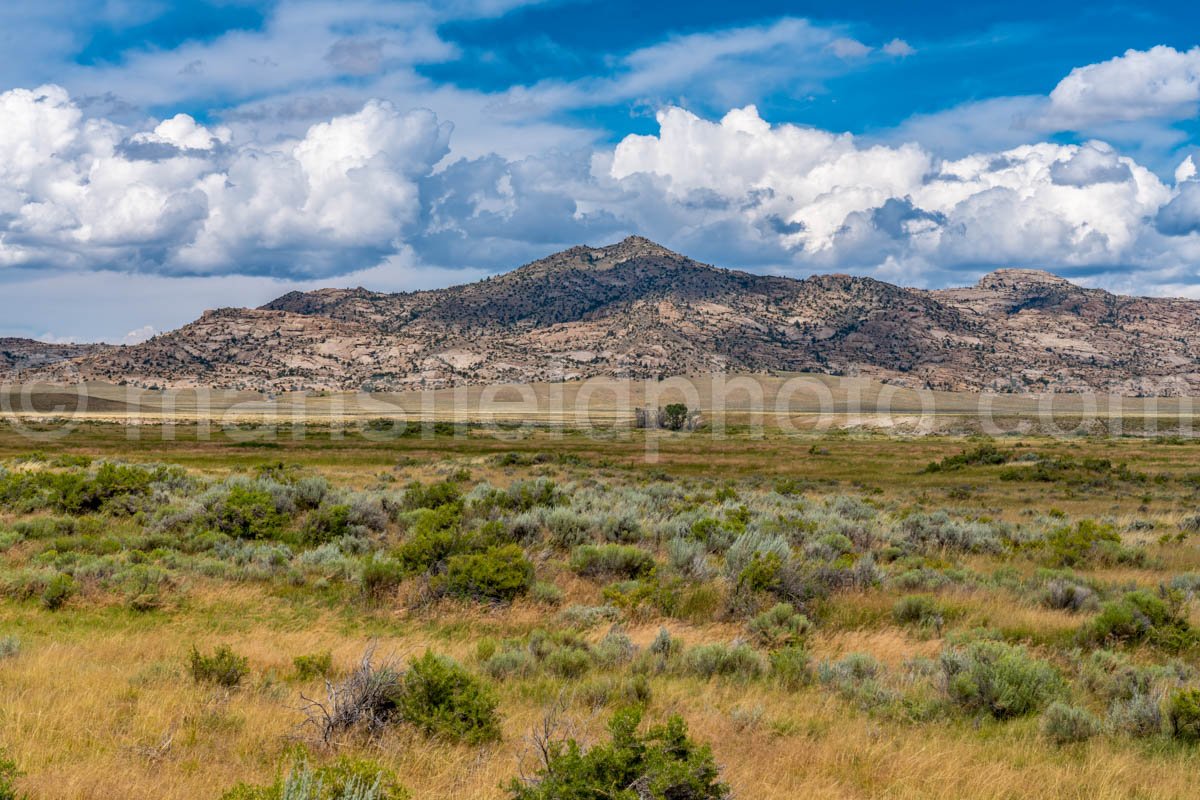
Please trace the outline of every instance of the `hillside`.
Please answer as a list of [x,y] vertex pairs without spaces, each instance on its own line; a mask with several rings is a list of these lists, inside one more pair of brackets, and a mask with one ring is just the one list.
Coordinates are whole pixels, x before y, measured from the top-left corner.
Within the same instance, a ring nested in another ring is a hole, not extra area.
[[11,379],[27,372],[45,369],[47,366],[106,349],[104,345],[47,343],[25,338],[0,338],[0,375]]
[[355,289],[289,293],[260,308],[208,311],[196,322],[132,347],[91,349],[46,366],[51,375],[143,384],[268,389],[402,389],[504,381],[550,381],[604,375],[643,377],[704,372],[721,363],[728,372],[812,372],[868,376],[907,386],[949,390],[1044,391],[1101,391],[1128,394],[1191,394],[1200,390],[1200,303],[1186,300],[1126,297],[1080,287],[1045,272],[1003,269],[986,275],[974,287],[931,291],[900,287],[868,278],[829,274],[800,280],[722,269],[702,264],[637,236],[607,247],[575,247],[483,281],[440,290],[391,294]]

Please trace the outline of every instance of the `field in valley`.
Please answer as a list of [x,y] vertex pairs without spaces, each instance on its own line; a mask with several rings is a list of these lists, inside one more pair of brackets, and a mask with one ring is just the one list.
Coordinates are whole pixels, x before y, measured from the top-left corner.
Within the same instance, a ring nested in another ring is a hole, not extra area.
[[[678,714],[692,742],[709,747],[720,778],[702,781],[703,751],[672,773],[677,747],[647,768],[668,784],[686,772],[695,798],[717,796],[719,781],[737,798],[1165,798],[1193,796],[1200,755],[1200,440],[1179,436],[906,436],[861,425],[757,433],[736,419],[725,434],[533,426],[491,428],[445,422],[401,433],[368,409],[347,425],[254,414],[212,427],[185,418],[168,429],[149,416],[130,427],[96,412],[65,427],[52,409],[0,427],[0,744],[14,798],[277,798],[289,776],[324,771],[330,788],[354,770],[363,784],[329,797],[553,798],[538,743],[574,740],[585,748],[606,743],[609,720],[637,708],[644,732]],[[357,722],[328,722],[312,704],[355,678],[367,652],[384,693]],[[635,799],[642,785],[616,787]]]

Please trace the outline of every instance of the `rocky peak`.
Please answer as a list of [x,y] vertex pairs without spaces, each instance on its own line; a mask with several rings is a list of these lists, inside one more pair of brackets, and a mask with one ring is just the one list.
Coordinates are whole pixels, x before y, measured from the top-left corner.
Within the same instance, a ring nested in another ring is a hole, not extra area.
[[617,243],[600,249],[613,258],[621,260],[639,257],[663,257],[675,260],[684,260],[683,256],[647,238],[636,235],[632,235]]
[[1014,290],[1023,290],[1043,288],[1077,288],[1067,280],[1048,272],[1042,270],[1018,268],[1006,268],[993,271],[980,278],[976,285],[977,289],[992,291],[1006,292]]

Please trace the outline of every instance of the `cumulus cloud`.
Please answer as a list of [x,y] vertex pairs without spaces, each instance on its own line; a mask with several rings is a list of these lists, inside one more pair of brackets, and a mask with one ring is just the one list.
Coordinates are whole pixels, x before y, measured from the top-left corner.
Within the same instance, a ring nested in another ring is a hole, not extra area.
[[1049,115],[1060,127],[1071,129],[1117,121],[1129,122],[1150,118],[1182,119],[1194,117],[1200,104],[1200,46],[1184,52],[1161,45],[1145,51],[1129,50],[1121,56],[1099,63],[1076,68],[1056,86],[1050,95]]
[[[186,115],[177,115],[146,131],[129,133],[111,122],[85,118],[63,89],[52,86],[0,93],[0,193],[0,265],[128,269],[180,274],[220,273],[310,275],[343,273],[376,263],[397,250],[420,217],[419,182],[446,153],[451,126],[427,111],[400,112],[386,102],[369,102],[360,110],[311,127],[303,138],[266,145],[231,142],[228,130],[210,130]],[[143,149],[148,146],[160,147],[150,158]]]
[[494,155],[446,160],[452,126],[427,110],[404,111],[379,100],[312,126],[301,136],[268,143],[248,141],[180,114],[137,131],[84,115],[63,89],[52,86],[0,93],[0,112],[12,123],[0,130],[0,264],[12,269],[116,270],[172,276],[235,275],[340,281],[394,263],[500,269],[572,243],[604,241],[637,231],[712,260],[791,272],[845,268],[923,284],[953,281],[956,269],[1016,264],[1074,269],[1118,265],[1182,269],[1194,252],[1200,229],[1197,184],[1184,161],[1174,186],[1101,141],[1077,145],[1038,143],[943,158],[918,143],[879,144],[847,134],[764,120],[753,105],[734,110],[714,121],[674,106],[659,112],[657,134],[627,136],[611,150],[583,148],[515,159]]
[[878,270],[890,277],[927,283],[961,266],[1018,264],[1061,268],[1139,263],[1162,256],[1162,245],[1148,221],[1170,202],[1181,208],[1166,224],[1177,231],[1189,212],[1190,189],[1178,193],[1149,170],[1098,141],[1076,146],[1042,143],[940,160],[916,144],[866,146],[851,136],[792,125],[769,125],[749,106],[713,122],[677,108],[660,113],[658,135],[626,137],[615,149],[609,175],[620,184],[642,177],[641,188],[692,221],[690,226],[742,237],[747,251],[758,249],[786,268],[848,268]]
[[181,113],[159,123],[152,131],[135,133],[131,138],[131,142],[141,144],[159,144],[171,146],[179,149],[210,150],[215,146],[229,142],[231,135],[228,128],[222,127],[213,131],[198,123],[189,115]]

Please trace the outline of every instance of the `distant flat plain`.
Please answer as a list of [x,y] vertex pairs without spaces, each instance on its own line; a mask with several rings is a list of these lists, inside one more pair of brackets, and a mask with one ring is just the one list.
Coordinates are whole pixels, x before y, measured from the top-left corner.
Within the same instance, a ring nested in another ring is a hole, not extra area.
[[477,424],[526,424],[563,427],[632,426],[638,408],[655,408],[679,402],[700,413],[702,425],[728,431],[760,427],[771,432],[859,428],[911,433],[1090,433],[1190,433],[1197,400],[1190,397],[1126,397],[1104,394],[1007,394],[933,391],[886,384],[871,379],[807,374],[673,376],[660,381],[603,378],[557,383],[474,385],[395,393],[340,392],[293,392],[274,395],[234,389],[184,388],[155,389],[99,383],[68,385],[32,384],[0,387],[0,415],[25,421],[63,419],[143,423],[219,421],[223,424],[321,422],[360,424],[368,420],[416,422],[447,421]]

